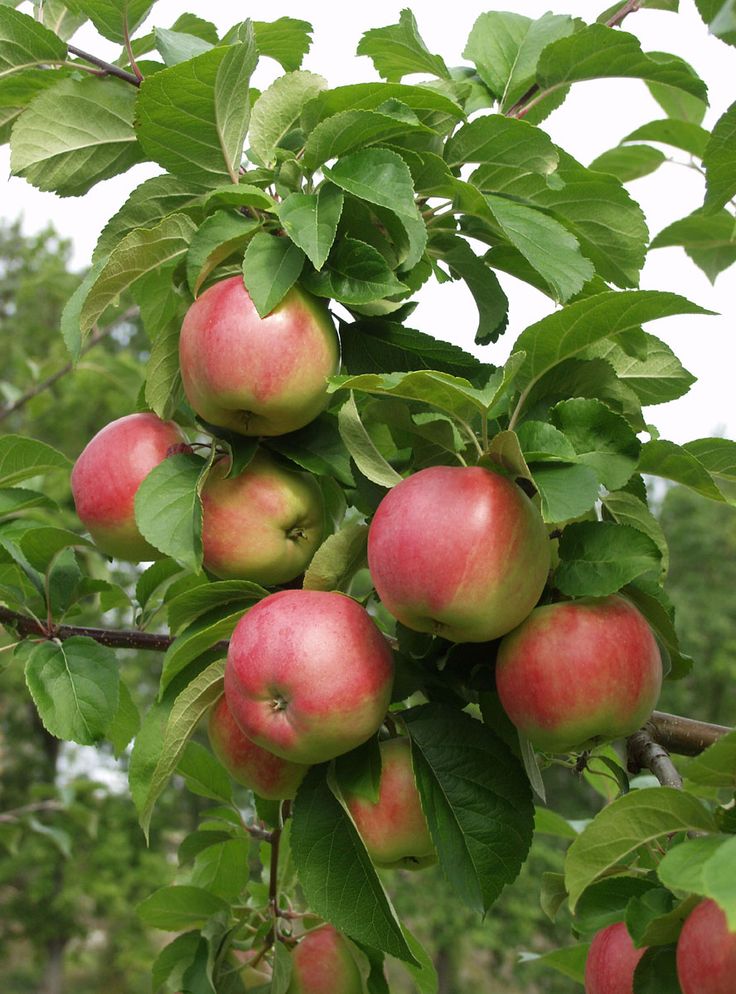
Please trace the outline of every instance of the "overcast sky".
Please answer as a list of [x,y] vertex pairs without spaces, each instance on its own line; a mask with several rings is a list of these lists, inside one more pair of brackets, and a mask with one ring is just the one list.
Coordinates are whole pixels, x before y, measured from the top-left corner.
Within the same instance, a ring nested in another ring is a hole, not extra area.
[[[714,288],[679,248],[654,250],[642,274],[642,288],[673,290],[720,314],[716,317],[669,318],[649,325],[649,330],[667,342],[698,380],[685,399],[649,409],[648,418],[666,438],[681,442],[719,432],[736,437],[736,412],[733,399],[735,281],[736,267],[723,273]],[[244,6],[223,0],[159,0],[149,23],[167,27],[185,10],[214,21],[221,30],[246,15],[259,21],[286,15],[309,20],[314,26],[314,44],[302,67],[326,75],[332,86],[378,78],[369,59],[353,54],[364,30],[396,22],[403,4],[381,0],[347,6],[321,0],[252,0]],[[639,80],[618,80],[576,84],[564,105],[543,124],[554,140],[585,164],[642,123],[665,116]],[[6,219],[22,216],[26,232],[36,231],[49,221],[74,243],[74,264],[82,269],[88,262],[99,231],[133,188],[158,169],[139,165],[123,175],[96,186],[82,201],[41,193],[17,178],[3,182],[0,213]],[[670,51],[688,60],[709,85],[712,106],[704,123],[709,128],[734,98],[730,83],[736,76],[736,51],[708,35],[692,0],[681,0],[681,14],[642,10],[629,18],[625,25],[639,37],[645,51]],[[503,362],[519,332],[551,310],[551,301],[527,285],[500,274],[511,302],[510,329],[497,345],[479,349],[472,344],[477,312],[463,284],[426,284],[410,324],[437,337],[457,342],[491,362]],[[449,65],[460,64],[467,36],[478,14],[489,9],[510,9],[536,18],[548,10],[592,20],[600,5],[589,2],[467,2],[460,0],[439,7],[435,0],[415,0],[410,4],[429,50],[441,54]],[[627,186],[646,212],[652,236],[671,222],[702,205],[704,179],[694,170],[667,163],[652,175]],[[87,26],[74,39],[78,46],[108,58],[116,50]],[[268,59],[253,83],[265,87],[277,70]],[[9,177],[8,147],[0,149],[0,175]],[[682,162],[685,154],[673,153]]]

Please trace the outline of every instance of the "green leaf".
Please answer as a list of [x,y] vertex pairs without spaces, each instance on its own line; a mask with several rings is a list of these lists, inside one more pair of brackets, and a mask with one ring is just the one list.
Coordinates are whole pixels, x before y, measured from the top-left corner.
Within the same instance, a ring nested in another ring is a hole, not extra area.
[[676,314],[696,314],[711,313],[678,295],[666,292],[629,290],[604,292],[568,305],[524,330],[514,344],[514,352],[525,351],[526,357],[518,375],[517,384],[528,393],[533,385],[546,373],[563,360],[574,357],[601,340],[628,330],[637,328],[644,322]]
[[682,994],[677,974],[675,945],[669,946],[655,946],[647,950],[637,965],[634,974],[633,988],[634,994]]
[[26,681],[44,727],[53,736],[91,746],[101,739],[115,718],[119,701],[119,676],[116,658],[113,651],[86,637],[75,636],[63,642],[45,641],[36,646],[29,655],[25,669]]
[[305,132],[310,132],[322,121],[345,110],[380,110],[397,101],[410,108],[422,122],[426,122],[431,127],[448,126],[448,122],[458,121],[464,117],[463,109],[457,102],[435,88],[428,86],[372,82],[348,85],[322,91],[314,101],[305,107],[301,123]]
[[14,126],[11,141],[11,171],[42,191],[52,191],[63,197],[83,195],[97,183],[126,171],[143,157],[133,126],[133,114],[135,103],[135,89],[119,80],[109,79],[103,81],[88,78],[84,79],[62,79],[57,85],[43,91],[28,107]]
[[482,723],[461,712],[440,704],[428,704],[405,712],[403,716],[412,740],[412,758],[423,807],[443,872],[461,898],[474,909],[485,914],[505,886],[516,878],[527,855],[532,839],[534,814],[530,789],[522,767],[506,745]]
[[157,890],[137,906],[137,913],[142,922],[150,927],[167,931],[178,931],[189,928],[202,928],[210,917],[219,913],[229,914],[229,905],[221,898],[199,887],[187,885],[177,885]]
[[375,735],[362,745],[337,757],[335,763],[335,775],[341,792],[367,800],[373,804],[379,803],[382,762],[378,739]]
[[54,73],[44,69],[30,68],[0,76],[0,144],[9,142],[13,124],[28,105],[44,90],[56,85],[67,72],[58,68]]
[[135,596],[140,608],[144,610],[153,594],[165,583],[182,571],[182,567],[172,559],[162,559],[149,566],[140,576],[137,582]]
[[657,872],[662,882],[671,889],[683,893],[693,893],[715,900],[725,912],[730,930],[736,929],[736,877],[734,873],[734,857],[736,853],[736,836],[713,836],[689,839],[671,849],[660,863]]
[[132,286],[142,277],[158,268],[173,264],[183,257],[196,229],[194,224],[185,214],[172,214],[151,228],[133,230],[118,243],[98,272],[81,308],[80,327],[83,336],[89,332],[107,308],[117,300],[122,292]]
[[140,715],[126,683],[120,679],[119,684],[119,699],[117,709],[106,731],[106,737],[112,742],[114,754],[118,759],[123,753],[140,728]]
[[135,765],[131,759],[131,789],[139,815],[139,821],[144,834],[148,837],[152,812],[158,798],[176,769],[186,746],[198,723],[211,706],[218,700],[223,691],[224,659],[218,659],[201,672],[176,698],[167,716],[167,706],[160,706],[149,726],[145,753]]
[[368,480],[383,487],[390,488],[401,482],[402,477],[395,471],[379,452],[361,421],[353,395],[352,394],[339,410],[338,421],[340,434],[347,449],[360,471]]
[[160,331],[153,344],[146,367],[145,394],[146,403],[160,418],[167,420],[173,416],[181,400],[182,389],[179,354],[180,321],[172,321],[168,326]]
[[669,568],[669,551],[666,538],[659,522],[654,516],[644,502],[631,493],[620,491],[606,493],[602,499],[605,510],[616,523],[632,526],[650,537],[659,550],[662,561],[661,571],[664,578]]
[[196,36],[183,32],[156,27],[154,31],[156,48],[160,54],[166,66],[170,67],[186,61],[209,50],[213,47],[212,43]]
[[580,291],[584,285],[595,273],[593,264],[581,254],[579,242],[564,226],[551,217],[531,207],[493,195],[487,195],[486,201],[505,236],[510,242],[551,287],[556,300],[563,302]]
[[197,856],[191,878],[192,884],[205,889],[230,902],[235,902],[246,888],[249,875],[249,843],[243,839],[231,839],[211,846]]
[[412,268],[419,260],[423,254],[427,239],[426,227],[417,209],[410,170],[404,161],[397,153],[388,149],[368,148],[351,154],[340,159],[330,168],[324,168],[324,174],[335,184],[354,196],[392,211],[398,217],[405,229],[410,243],[410,251],[403,264],[406,269]]
[[642,52],[639,40],[627,32],[592,23],[570,36],[553,42],[541,54],[537,69],[537,81],[542,89],[555,88],[579,81],[610,77],[633,77],[678,88],[695,97],[706,100],[707,88],[687,63],[676,57],[657,54],[656,58]]
[[401,372],[424,369],[431,369],[468,378],[473,377],[483,368],[480,360],[457,345],[439,340],[428,334],[389,320],[367,319],[341,326],[341,339],[343,366],[350,374],[369,373],[381,373],[385,370]]
[[632,860],[636,851],[642,846],[677,832],[698,831],[710,832],[715,830],[714,818],[694,796],[670,787],[654,787],[633,791],[614,801],[601,811],[570,846],[565,859],[565,876],[570,898],[570,907],[574,911],[583,890],[609,870],[627,860]]
[[593,883],[583,891],[576,906],[574,924],[576,930],[587,937],[610,925],[623,920],[628,906],[632,899],[643,896],[653,889],[652,880],[637,877],[616,875],[603,878]]
[[449,79],[450,74],[442,57],[430,53],[419,33],[417,24],[412,11],[406,8],[401,11],[398,24],[368,30],[362,36],[357,49],[357,54],[368,56],[372,60],[378,74],[389,82],[398,82],[406,75],[418,73]]
[[249,137],[251,147],[262,164],[272,166],[276,161],[276,149],[289,131],[294,127],[305,104],[314,98],[327,86],[327,82],[322,76],[302,70],[296,70],[278,78],[258,98],[253,107]]
[[353,486],[354,482],[351,471],[349,455],[346,451],[339,433],[337,418],[330,414],[323,414],[298,431],[268,439],[268,447],[282,454],[302,468],[320,477],[333,477],[345,486]]
[[212,271],[223,261],[242,250],[260,227],[260,222],[245,218],[241,215],[229,211],[221,210],[209,216],[192,237],[186,260],[187,282],[192,294],[196,299],[203,284]]
[[232,787],[230,779],[224,768],[205,747],[194,741],[189,741],[177,766],[177,773],[184,777],[189,790],[200,796],[227,803],[232,801]]
[[258,313],[262,317],[268,315],[280,302],[299,277],[304,263],[304,252],[288,238],[280,238],[261,232],[250,238],[243,261],[243,273],[244,281]]
[[30,16],[3,5],[0,9],[0,79],[10,74],[41,65],[57,63],[67,58],[67,46],[56,34],[37,22]]
[[205,583],[177,594],[167,602],[168,621],[170,629],[175,632],[212,610],[230,604],[236,604],[244,610],[267,595],[268,591],[257,584],[244,580],[225,580]]
[[365,524],[350,523],[326,539],[315,554],[305,574],[302,586],[306,589],[329,591],[337,590],[347,593],[348,586],[355,573],[366,565],[366,557],[368,528]]
[[52,526],[41,526],[32,528],[19,538],[18,542],[29,563],[40,572],[45,572],[59,552],[70,547],[81,547],[94,548],[92,542],[69,530]]
[[306,288],[316,295],[335,299],[348,305],[358,305],[386,297],[409,292],[409,287],[400,281],[379,251],[371,245],[357,239],[345,237],[334,246],[325,268],[319,273],[308,273],[303,281]]
[[464,280],[474,299],[478,310],[478,325],[475,335],[475,342],[480,345],[495,342],[506,329],[508,321],[508,299],[492,269],[482,259],[478,258],[464,239],[457,237],[443,241],[441,245],[441,257],[449,266],[453,275]]
[[532,476],[541,498],[541,510],[543,518],[547,523],[558,523],[579,517],[592,509],[599,497],[600,486],[597,473],[590,466],[580,465],[565,466],[544,464],[532,467]]
[[557,949],[542,955],[525,952],[520,952],[520,963],[525,964],[538,965],[553,969],[564,976],[583,985],[585,965],[589,947],[585,943],[574,946]]
[[659,946],[677,942],[684,921],[698,900],[691,898],[679,903],[668,890],[654,887],[642,895],[632,898],[626,909],[625,921],[630,935],[638,948],[645,946]]
[[480,15],[472,28],[463,56],[475,64],[481,78],[500,102],[501,110],[505,112],[530,89],[536,81],[537,64],[543,49],[557,39],[565,37],[576,30],[576,24],[570,16],[547,13],[535,20],[512,12],[490,11]]
[[466,163],[480,163],[483,167],[478,173],[484,190],[501,193],[514,181],[522,179],[530,174],[545,177],[556,172],[559,160],[558,153],[550,138],[543,132],[523,121],[505,117],[500,114],[490,114],[476,119],[460,128],[448,141],[445,151],[445,159],[450,166],[458,167]]
[[201,934],[197,931],[191,931],[180,935],[162,949],[152,965],[151,978],[152,989],[157,992],[169,978],[176,969],[179,976],[193,961],[201,940]]
[[715,211],[724,206],[736,193],[736,102],[719,118],[715,125],[703,156],[703,162],[706,172],[706,184],[705,211]]
[[653,173],[667,158],[662,151],[643,144],[631,144],[618,146],[603,153],[590,163],[590,169],[597,171],[611,174],[623,182],[629,182]]
[[688,392],[696,378],[685,369],[669,347],[655,336],[645,333],[642,340],[643,350],[632,356],[625,350],[617,339],[612,338],[602,339],[585,351],[585,357],[604,359],[615,371],[620,382],[631,388],[642,404],[653,405],[676,399]]
[[322,186],[316,194],[292,193],[279,205],[277,213],[283,227],[291,239],[307,256],[316,270],[320,270],[326,261],[335,238],[343,206],[343,194],[338,188],[329,183]]
[[201,474],[206,464],[199,457],[187,454],[177,454],[166,459],[152,470],[138,488],[135,498],[136,523],[145,539],[166,555],[174,559],[186,568],[196,572],[200,571],[202,555],[201,524],[202,511],[198,488]]
[[388,113],[391,103],[381,105],[381,110],[346,110],[333,115],[320,122],[309,134],[304,147],[304,162],[306,167],[313,170],[330,159],[337,158],[357,149],[388,142],[414,134],[432,134],[431,130],[425,126],[413,115],[413,111],[401,103],[400,108],[406,113],[393,116]]
[[60,469],[68,470],[71,465],[70,460],[60,452],[43,442],[16,435],[5,435],[0,438],[0,484],[6,487],[14,485],[24,480],[43,475],[52,470]]
[[250,111],[248,81],[257,59],[254,41],[217,47],[192,59],[149,76],[141,86],[137,104],[137,135],[147,155],[181,180],[217,188],[228,180],[237,183],[244,136],[248,126]]
[[312,26],[309,22],[285,16],[271,22],[254,21],[253,26],[257,47],[260,55],[270,57],[279,63],[287,72],[299,69],[305,54],[310,50]]
[[707,101],[701,98],[695,97],[681,90],[662,84],[647,82],[647,86],[652,96],[669,117],[676,120],[682,120],[697,124],[702,122],[707,109]]
[[599,401],[580,398],[561,402],[552,409],[551,416],[552,422],[563,432],[572,445],[580,462],[591,467],[602,484],[610,491],[623,487],[635,471],[641,448],[641,444],[626,420]]
[[700,755],[685,761],[682,767],[682,773],[685,778],[696,784],[710,787],[723,788],[736,792],[736,732],[731,731],[703,751]]
[[560,591],[571,596],[587,596],[602,597],[613,593],[643,574],[660,570],[661,554],[653,540],[636,528],[605,521],[573,523],[565,528],[559,547],[560,563],[555,574],[555,584]]
[[301,886],[310,909],[355,940],[388,953],[404,961],[415,962],[399,923],[353,823],[329,787],[326,774],[328,768],[323,765],[312,769],[301,784],[294,802],[291,838],[291,850]]
[[650,246],[651,249],[675,246],[682,246],[688,255],[705,274],[712,284],[720,273],[736,262],[736,218],[725,209],[707,214],[699,210],[669,225],[654,238]]
[[674,609],[668,597],[656,581],[650,578],[641,577],[624,588],[624,592],[643,614],[669,656],[672,679],[678,679],[688,674],[692,668],[693,660],[680,649],[679,640],[674,625]]
[[736,45],[736,11],[732,0],[696,0],[696,5],[704,21],[708,25],[710,33],[714,34],[727,44]]
[[217,188],[204,195],[203,204],[208,210],[215,206],[234,207],[252,206],[269,210],[273,210],[277,204],[269,194],[253,185],[245,183],[241,183],[236,186],[232,185]]
[[707,498],[718,501],[723,501],[724,497],[707,470],[690,451],[667,440],[658,439],[647,442],[642,446],[638,468],[639,472],[659,476],[687,487]]
[[162,696],[173,679],[186,668],[188,664],[196,659],[223,639],[229,638],[238,622],[250,605],[235,607],[231,605],[212,609],[201,615],[182,631],[167,650],[164,656],[160,682],[159,696]]
[[729,490],[736,481],[736,442],[717,437],[699,439],[686,443],[683,447],[687,452],[695,457],[706,469],[713,479],[724,491],[724,496],[728,496]]
[[680,149],[702,160],[710,136],[708,132],[698,124],[690,121],[667,118],[652,121],[639,127],[622,139],[622,143],[638,141],[658,142]]
[[43,509],[58,510],[56,503],[48,497],[35,491],[22,488],[0,488],[0,518],[18,515],[33,509]]

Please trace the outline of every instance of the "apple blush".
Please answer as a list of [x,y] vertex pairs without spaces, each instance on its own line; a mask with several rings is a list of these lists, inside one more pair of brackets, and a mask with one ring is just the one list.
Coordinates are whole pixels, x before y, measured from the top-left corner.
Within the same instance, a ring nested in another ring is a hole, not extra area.
[[244,285],[242,276],[238,275],[213,284],[190,307],[183,322],[180,338],[180,365],[184,390],[191,406],[206,422],[244,435],[257,436],[275,436],[297,430],[316,418],[328,403],[326,379],[339,371],[340,351],[337,333],[325,303],[294,286],[267,316],[260,317]]
[[633,994],[634,973],[639,962],[646,951],[646,948],[637,949],[633,943],[626,926],[622,921],[602,929],[594,937],[590,946],[585,966],[585,994]]

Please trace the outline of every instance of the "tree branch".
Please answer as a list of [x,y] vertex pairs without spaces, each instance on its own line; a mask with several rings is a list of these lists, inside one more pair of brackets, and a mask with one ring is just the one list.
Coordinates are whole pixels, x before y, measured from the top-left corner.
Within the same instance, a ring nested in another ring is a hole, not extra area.
[[654,711],[646,727],[654,740],[667,750],[683,756],[697,756],[724,735],[732,731],[731,727],[696,720],[662,712]]
[[[35,397],[50,387],[66,374],[73,370],[75,362],[71,360],[48,377],[27,391],[11,404],[0,409],[0,422],[19,410]],[[85,354],[118,327],[138,314],[138,307],[131,307],[104,328],[96,330],[89,338],[81,350],[80,356]]]
[[30,803],[21,807],[0,813],[0,823],[13,823],[26,814],[31,814],[37,812],[64,810],[64,806],[60,801],[50,800]]
[[627,767],[629,772],[633,774],[639,773],[643,769],[649,770],[662,785],[682,789],[682,779],[666,750],[654,740],[647,729],[642,729],[627,738]]
[[105,74],[118,78],[137,87],[140,86],[141,81],[136,75],[97,57],[81,50],[74,46],[68,45],[68,51],[79,58],[103,70]]

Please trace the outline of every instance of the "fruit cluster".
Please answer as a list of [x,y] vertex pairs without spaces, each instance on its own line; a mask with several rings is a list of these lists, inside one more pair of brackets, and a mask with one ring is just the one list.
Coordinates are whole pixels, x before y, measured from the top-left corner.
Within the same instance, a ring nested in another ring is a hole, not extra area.
[[[367,565],[377,594],[386,610],[404,626],[457,643],[498,643],[496,668],[498,696],[510,719],[535,746],[549,752],[567,751],[636,731],[656,703],[662,679],[661,658],[649,626],[635,607],[621,596],[540,604],[549,576],[552,543],[535,503],[502,471],[479,465],[427,467],[403,480],[383,498],[370,524]],[[214,751],[232,776],[266,799],[291,799],[310,765],[327,762],[363,744],[380,730],[391,702],[394,662],[388,642],[365,607],[343,593],[281,588],[260,601],[238,622],[229,645],[224,695],[209,716],[209,736]],[[316,417],[327,405],[326,379],[339,368],[339,341],[326,308],[295,287],[268,317],[259,318],[239,276],[211,285],[189,309],[181,331],[180,362],[186,398],[205,426],[265,438],[297,430]],[[245,469],[231,477],[227,456],[217,458],[201,490],[203,566],[213,577],[245,579],[272,587],[290,583],[303,573],[326,534],[321,488],[308,474],[288,469],[261,445]],[[73,467],[72,486],[78,514],[101,551],[128,560],[156,559],[160,555],[135,525],[135,494],[148,473],[171,455],[191,450],[178,425],[141,412],[109,424],[91,440]],[[344,802],[376,866],[420,867],[436,859],[414,776],[409,738],[401,735],[380,741],[382,772],[375,799],[345,793]],[[329,945],[337,958],[348,956],[329,929],[312,932],[299,948],[297,963],[310,961],[312,945]]]

